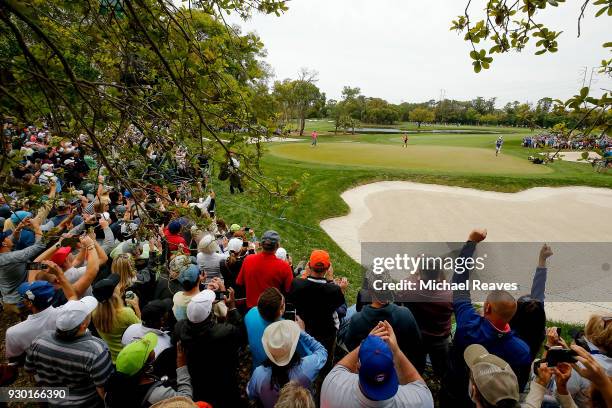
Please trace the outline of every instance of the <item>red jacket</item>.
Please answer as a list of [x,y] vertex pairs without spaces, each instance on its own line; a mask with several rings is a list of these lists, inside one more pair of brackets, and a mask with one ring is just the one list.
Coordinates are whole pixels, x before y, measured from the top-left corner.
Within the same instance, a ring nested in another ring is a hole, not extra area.
[[179,249],[179,245],[182,244],[184,248],[183,251],[186,255],[190,256],[190,251],[187,243],[185,239],[181,235],[175,234],[171,234],[167,226],[164,230],[164,234],[168,243],[168,251],[176,251]]

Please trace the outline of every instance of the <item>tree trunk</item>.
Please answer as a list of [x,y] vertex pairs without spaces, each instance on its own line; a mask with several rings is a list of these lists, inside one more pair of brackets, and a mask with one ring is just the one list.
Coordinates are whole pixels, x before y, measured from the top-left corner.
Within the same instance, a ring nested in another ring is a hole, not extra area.
[[305,116],[303,113],[300,118],[300,136],[303,136],[303,134],[305,126]]

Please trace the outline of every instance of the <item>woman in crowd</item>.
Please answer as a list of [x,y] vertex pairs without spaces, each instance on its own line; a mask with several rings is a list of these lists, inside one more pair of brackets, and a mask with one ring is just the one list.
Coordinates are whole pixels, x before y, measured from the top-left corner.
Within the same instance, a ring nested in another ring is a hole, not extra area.
[[[268,358],[262,365],[256,368],[247,386],[247,393],[249,398],[258,400],[264,408],[273,408],[279,397],[279,392],[289,381],[293,381],[304,387],[309,388],[327,361],[327,352],[324,346],[300,328],[297,322],[289,320],[282,320],[271,324],[265,329],[262,340],[265,352]],[[312,354],[302,358],[295,352],[299,339],[308,349],[312,350]]]
[[[586,341],[584,345],[588,347],[586,350],[601,367],[607,376],[612,376],[612,315],[592,315],[585,326],[584,337]],[[578,371],[574,370],[567,385],[568,390],[579,407],[589,407],[589,402],[591,399],[592,384],[588,379],[580,375]]]
[[210,234],[205,234],[198,244],[197,264],[201,271],[205,272],[208,280],[217,277],[221,278],[220,266],[220,262],[228,257],[227,253],[224,254],[220,253],[220,249],[216,241],[214,236]]
[[118,292],[118,286],[120,279],[119,275],[115,274],[111,274],[108,278],[102,279],[93,285],[93,294],[99,303],[92,314],[92,321],[99,335],[108,345],[113,363],[115,363],[117,357],[123,346],[121,341],[124,332],[131,324],[140,323],[140,311],[137,297],[125,300],[130,306],[125,305]]

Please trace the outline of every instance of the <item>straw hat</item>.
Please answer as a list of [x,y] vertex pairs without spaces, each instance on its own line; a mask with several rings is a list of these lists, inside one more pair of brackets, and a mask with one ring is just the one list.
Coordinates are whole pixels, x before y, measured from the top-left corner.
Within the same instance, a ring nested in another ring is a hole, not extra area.
[[271,324],[265,329],[262,340],[264,350],[267,356],[272,362],[278,366],[286,366],[291,360],[296,349],[300,335],[301,330],[296,322],[289,320],[282,320]]

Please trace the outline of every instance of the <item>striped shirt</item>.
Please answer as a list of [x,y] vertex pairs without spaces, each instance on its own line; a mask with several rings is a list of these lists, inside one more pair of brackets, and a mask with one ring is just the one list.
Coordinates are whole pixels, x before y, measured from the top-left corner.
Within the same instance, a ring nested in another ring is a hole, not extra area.
[[35,339],[27,353],[25,365],[25,370],[35,375],[37,385],[47,387],[68,387],[68,395],[66,399],[57,400],[49,399],[49,407],[104,407],[102,400],[97,392],[96,387],[103,387],[112,372],[112,362],[107,345],[101,340],[92,336],[89,332],[75,339],[68,341],[62,340],[57,338],[54,331],[46,331]]

